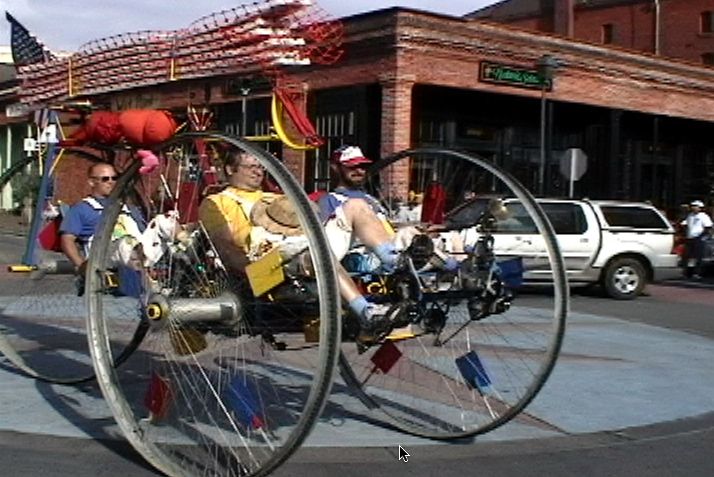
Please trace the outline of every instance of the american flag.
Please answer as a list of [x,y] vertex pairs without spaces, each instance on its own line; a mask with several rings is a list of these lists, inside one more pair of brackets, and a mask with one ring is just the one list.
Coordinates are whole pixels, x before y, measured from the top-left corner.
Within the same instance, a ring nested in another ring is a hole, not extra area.
[[6,11],[6,18],[11,26],[11,49],[14,63],[18,66],[42,62],[52,59],[53,55],[34,37],[30,34],[28,30]]

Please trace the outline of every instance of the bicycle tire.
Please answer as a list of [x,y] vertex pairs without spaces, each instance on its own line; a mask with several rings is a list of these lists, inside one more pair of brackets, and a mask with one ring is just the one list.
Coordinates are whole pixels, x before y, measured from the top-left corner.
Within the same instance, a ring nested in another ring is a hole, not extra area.
[[[472,155],[443,149],[423,148],[399,152],[374,164],[368,172],[372,188],[378,196],[386,173],[400,160],[446,161],[444,168],[452,173],[446,178],[454,184],[445,186],[447,193],[453,193],[454,185],[469,177],[470,166],[486,172],[507,186],[531,216],[544,242],[552,272],[553,295],[524,298],[537,301],[543,299],[547,306],[546,314],[535,308],[518,305],[520,297],[516,297],[510,310],[478,320],[470,319],[463,307],[447,308],[445,330],[468,324],[457,337],[436,347],[432,334],[426,333],[402,340],[387,340],[360,353],[353,342],[343,342],[339,363],[340,376],[360,400],[380,418],[402,432],[438,440],[465,438],[491,431],[517,417],[537,395],[554,367],[563,339],[569,299],[564,263],[550,222],[530,193],[508,173],[491,163]],[[463,359],[466,355],[475,368],[481,365],[484,381],[474,383],[474,372],[460,370],[455,358]],[[525,416],[524,425],[542,425],[542,420]],[[419,167],[433,173],[431,166],[420,163]],[[384,357],[391,353],[398,358],[393,361]],[[382,353],[382,347],[391,351]],[[500,237],[494,236],[496,245]],[[451,319],[456,322],[449,328]]]
[[[205,154],[197,145],[215,141],[255,156],[297,207],[298,216],[309,241],[319,303],[319,339],[316,344],[292,330],[276,335],[288,343],[286,351],[265,344],[265,330],[258,335],[256,319],[241,312],[238,322],[190,324],[177,311],[164,321],[163,327],[152,327],[130,360],[120,368],[112,366],[112,346],[124,340],[118,320],[147,299],[150,290],[144,289],[138,299],[118,312],[108,305],[99,276],[104,269],[115,223],[122,205],[121,198],[136,176],[122,176],[112,197],[90,258],[87,294],[89,301],[88,330],[93,361],[100,387],[119,426],[134,448],[159,470],[171,476],[196,475],[199,471],[216,475],[267,475],[287,459],[302,443],[312,428],[327,399],[337,359],[340,328],[339,297],[336,291],[334,269],[320,224],[309,205],[307,197],[285,166],[269,154],[236,137],[216,132],[183,133],[155,148],[161,160],[159,173],[173,199],[183,177],[177,164],[188,164]],[[161,294],[174,306],[179,300],[230,299],[227,307],[239,300],[243,309],[253,309],[250,300],[226,294],[235,290],[236,277],[229,277],[209,259],[213,245],[202,227],[186,224],[185,230],[191,229],[192,240],[183,252],[167,253],[164,263],[174,263],[164,270],[157,264],[145,276],[153,272]],[[228,396],[236,394],[249,410],[240,411]],[[147,395],[157,396],[160,402],[145,406]],[[138,309],[130,319],[142,321]],[[154,214],[164,213],[159,206]]]

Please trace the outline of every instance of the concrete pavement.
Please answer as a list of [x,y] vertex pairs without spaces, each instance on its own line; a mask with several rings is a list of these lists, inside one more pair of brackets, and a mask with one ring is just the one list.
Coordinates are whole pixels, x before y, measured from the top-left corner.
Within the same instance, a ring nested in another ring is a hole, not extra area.
[[[711,378],[711,361],[714,356],[714,341],[701,336],[593,314],[571,313],[560,359],[548,383],[525,412],[539,421],[520,419],[477,439],[493,442],[579,434],[641,426],[691,417],[714,411],[714,382]],[[100,439],[122,438],[95,384],[72,387],[51,385],[30,379],[19,373],[4,359],[0,363],[0,430],[65,437]],[[434,445],[433,441],[407,436],[381,425],[347,390],[338,379],[325,412],[304,446],[311,447],[384,447]]]

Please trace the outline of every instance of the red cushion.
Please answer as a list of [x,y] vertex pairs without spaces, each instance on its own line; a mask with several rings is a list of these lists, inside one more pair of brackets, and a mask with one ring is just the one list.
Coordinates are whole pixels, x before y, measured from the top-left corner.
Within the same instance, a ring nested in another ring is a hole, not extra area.
[[160,111],[153,111],[147,116],[144,131],[144,145],[150,146],[158,144],[167,140],[173,136],[177,128],[176,123],[170,113],[166,111]]
[[165,111],[155,110],[128,110],[121,113],[119,119],[124,137],[131,144],[139,146],[149,147],[160,143],[172,137],[176,130],[177,126],[171,114]]
[[109,145],[117,143],[121,139],[122,133],[120,128],[119,117],[117,113],[108,111],[95,111],[89,118],[85,127],[88,129],[91,140],[103,144]]

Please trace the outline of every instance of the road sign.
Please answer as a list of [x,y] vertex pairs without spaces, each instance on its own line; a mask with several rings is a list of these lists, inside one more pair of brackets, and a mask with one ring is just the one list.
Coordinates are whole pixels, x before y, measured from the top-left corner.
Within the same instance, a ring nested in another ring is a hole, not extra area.
[[583,176],[587,169],[587,156],[580,148],[569,148],[564,153],[560,161],[560,172],[569,182],[569,197],[572,198],[574,194],[574,182],[578,180]]
[[54,124],[49,124],[42,130],[37,141],[42,144],[55,144],[59,142],[57,134],[57,126]]
[[587,170],[587,155],[580,148],[570,148],[565,151],[560,161],[560,173],[567,179],[575,181],[579,180]]

